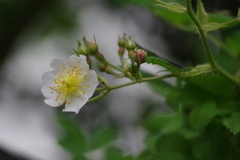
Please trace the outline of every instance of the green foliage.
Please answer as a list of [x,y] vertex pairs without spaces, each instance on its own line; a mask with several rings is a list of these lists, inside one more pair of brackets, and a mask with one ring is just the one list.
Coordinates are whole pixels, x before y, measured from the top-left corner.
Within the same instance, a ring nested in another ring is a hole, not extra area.
[[181,68],[173,63],[170,62],[166,60],[159,57],[151,56],[149,56],[147,62],[148,63],[155,64],[161,66],[174,73],[179,73],[181,69]]
[[240,38],[240,32],[236,31],[238,32],[235,32],[231,34],[227,35],[226,40],[226,44],[231,51],[232,49],[233,55],[231,55],[235,57],[238,56],[240,53],[240,48],[239,44]]
[[179,13],[185,13],[187,11],[186,7],[183,6],[179,4],[174,2],[166,3],[162,1],[158,0],[155,1],[159,4],[156,5],[159,5],[171,11]]
[[191,126],[196,129],[198,130],[202,130],[206,125],[210,123],[213,118],[217,115],[224,113],[224,111],[216,108],[218,107],[214,101],[208,101],[200,107],[195,109],[191,112],[189,121]]
[[84,152],[85,153],[88,150],[86,134],[85,136],[78,124],[68,118],[63,116],[59,116],[57,120],[58,120],[59,123],[64,130],[64,132],[63,137],[59,140],[59,144],[62,146],[72,154],[77,157],[82,157]]
[[[59,123],[63,130],[63,134],[59,141],[59,144],[73,155],[73,160],[87,160],[86,156],[85,155],[90,152],[96,149],[102,148],[106,148],[110,147],[110,149],[112,149],[111,142],[115,141],[117,137],[117,132],[114,130],[110,128],[106,128],[104,129],[98,130],[93,134],[88,134],[88,137],[85,131],[84,133],[83,130],[76,122],[65,116],[61,115],[60,114],[57,118],[58,123]],[[118,157],[120,153],[122,154],[118,148],[119,152],[117,155]],[[109,155],[110,157],[115,155]],[[113,160],[114,158],[110,159],[108,160]]]
[[99,148],[114,141],[114,139],[115,141],[117,137],[117,133],[116,131],[109,128],[104,128],[106,129],[103,129],[97,132],[95,136],[93,137],[92,142],[93,149]]
[[240,113],[238,112],[236,113],[231,113],[231,115],[223,119],[223,123],[234,135],[238,133],[239,131],[240,133],[240,122],[239,124],[240,120]]
[[180,115],[176,115],[164,116],[157,115],[150,118],[145,122],[145,127],[152,132],[159,132],[160,130],[164,133],[173,133],[181,129],[183,124],[183,119]]
[[208,19],[209,19],[206,11],[205,10],[205,9],[201,0],[197,0],[198,5],[197,6],[197,15],[196,16],[199,21],[201,24],[205,24],[208,23]]

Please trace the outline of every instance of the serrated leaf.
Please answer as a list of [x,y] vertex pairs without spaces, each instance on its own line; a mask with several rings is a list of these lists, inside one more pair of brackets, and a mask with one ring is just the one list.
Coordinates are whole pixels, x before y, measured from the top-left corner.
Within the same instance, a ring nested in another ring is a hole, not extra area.
[[190,120],[190,125],[194,128],[198,130],[202,130],[207,124],[209,124],[214,117],[215,116],[224,113],[224,111],[217,108],[217,106],[215,102],[213,101],[207,101],[204,105],[196,109],[191,112],[189,122]]
[[135,43],[137,47],[138,48],[142,49],[146,51],[147,51],[148,55],[148,57],[146,63],[149,63],[161,66],[174,73],[179,73],[181,71],[182,67],[179,65],[171,61],[161,57],[157,54],[149,50],[144,48],[135,42]]
[[225,27],[227,27],[227,25],[222,23],[210,22],[212,23],[208,23],[201,26],[202,29],[206,31],[212,31]]
[[240,114],[238,111],[237,113],[233,113],[228,117],[224,118],[223,121],[224,126],[226,126],[235,136],[239,131],[240,133]]
[[186,7],[183,6],[177,3],[172,2],[168,3],[162,2],[164,1],[156,0],[155,1],[159,3],[156,5],[159,5],[171,11],[179,13],[186,13],[187,11]]

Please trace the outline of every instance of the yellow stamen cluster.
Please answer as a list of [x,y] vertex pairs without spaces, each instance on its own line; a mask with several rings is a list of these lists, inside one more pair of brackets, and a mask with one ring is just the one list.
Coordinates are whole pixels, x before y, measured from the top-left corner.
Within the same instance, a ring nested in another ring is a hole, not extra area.
[[74,95],[74,97],[80,98],[79,91],[83,93],[83,94],[87,94],[83,91],[81,91],[81,88],[86,88],[90,86],[86,85],[88,86],[81,86],[82,83],[86,80],[88,76],[86,75],[88,71],[88,69],[85,74],[84,76],[82,73],[82,68],[78,66],[72,65],[67,64],[69,63],[65,63],[63,64],[62,65],[62,70],[57,70],[56,69],[57,73],[53,75],[58,75],[54,80],[55,86],[53,86],[49,87],[53,90],[51,93],[61,93],[56,97],[55,101],[61,100],[62,101],[58,103],[58,107],[59,106],[66,101],[66,104],[70,104],[70,96],[73,95]]

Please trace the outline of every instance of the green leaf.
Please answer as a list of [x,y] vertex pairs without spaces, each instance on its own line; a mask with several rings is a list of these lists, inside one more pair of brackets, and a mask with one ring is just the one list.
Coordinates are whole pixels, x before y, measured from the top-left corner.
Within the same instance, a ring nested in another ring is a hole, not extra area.
[[135,42],[135,43],[137,47],[137,48],[142,49],[146,51],[147,51],[148,57],[146,63],[149,63],[161,66],[174,73],[179,73],[181,71],[182,67],[179,65],[166,59],[161,57],[149,50],[144,48]]
[[196,109],[195,109],[191,112],[189,122],[190,120],[190,125],[194,128],[198,130],[202,130],[207,124],[209,124],[214,117],[215,116],[224,113],[224,111],[216,108],[218,107],[214,101],[207,101],[204,105]]
[[205,24],[208,23],[208,15],[205,10],[203,5],[202,0],[197,0],[197,15],[196,16],[197,18],[201,24]]
[[184,157],[182,157],[184,156],[179,153],[169,152],[165,151],[167,152],[160,153],[159,158],[160,156],[160,160],[188,160]]
[[235,136],[239,131],[240,133],[240,113],[238,112],[234,112],[236,113],[232,113],[229,117],[224,118],[223,121],[224,126],[226,126]]
[[153,56],[149,56],[147,59],[147,63],[155,64],[161,66],[165,68],[169,71],[173,72],[174,73],[179,73],[181,70],[180,66],[176,65],[176,64],[162,58]]
[[[160,18],[162,18],[169,22],[173,25],[181,29],[186,31],[195,32],[197,31],[196,28],[192,22],[191,18],[185,13],[180,13],[174,12],[166,8],[156,6],[156,2],[155,2],[152,0],[126,0],[123,2],[127,2],[132,4],[136,4],[144,7],[148,9],[154,14]],[[175,5],[181,8],[185,6],[185,1],[181,0],[174,2],[175,4],[172,4],[173,7],[168,7],[174,9],[174,6],[174,5]],[[162,0],[162,2],[168,3],[168,4],[173,2],[171,0]]]
[[[171,92],[175,92],[176,90],[173,86],[162,80],[156,80],[154,81],[149,81],[148,84],[151,88],[152,89],[156,92],[162,95],[166,95]],[[143,71],[141,71],[142,74],[144,78],[151,77],[155,76],[151,74]]]
[[166,3],[162,1],[158,0],[154,0],[159,3],[156,5],[159,5],[171,11],[179,13],[186,13],[187,11],[186,7],[183,6],[179,4],[174,2]]
[[204,141],[206,142],[200,142],[194,145],[193,144],[192,150],[193,156],[197,159],[201,160],[202,159],[206,159],[206,157],[209,153],[209,152],[212,148],[211,143],[209,142]]
[[240,44],[239,46],[240,38],[240,32],[238,31],[239,32],[235,32],[231,34],[228,34],[227,38],[226,36],[226,43],[229,49],[233,51],[234,55],[232,56],[235,56],[240,55]]
[[215,13],[214,13],[210,15],[209,18],[209,22],[222,23],[233,20],[235,17],[234,17],[230,15]]
[[[176,133],[171,133],[173,134],[168,134],[161,136],[159,140],[157,141],[156,145],[156,149],[158,153],[163,156],[163,155],[170,156],[170,155],[164,153],[172,152],[173,154],[176,153],[180,153],[182,155],[188,155],[189,153],[190,146],[188,141],[181,135]],[[172,160],[175,159],[174,157]],[[162,159],[164,159],[163,157]]]
[[210,22],[212,23],[208,23],[201,26],[202,29],[206,31],[213,31],[224,27],[228,27],[226,24],[222,23]]
[[146,121],[144,126],[150,131],[157,132],[161,131],[160,130],[165,133],[173,133],[180,129],[183,125],[183,119],[180,114],[173,114],[175,115],[163,116],[154,116],[150,118],[147,120]]
[[117,137],[117,133],[116,131],[112,129],[107,128],[105,129],[104,129],[100,131],[98,131],[94,138],[92,140],[93,145],[93,149],[95,149],[114,141],[114,139],[115,141]]
[[135,159],[131,156],[125,156],[123,152],[118,148],[114,147],[109,147],[106,152],[106,159],[109,160],[133,160]]
[[75,156],[78,157],[78,156],[82,156],[87,150],[87,140],[85,136],[79,126],[72,120],[62,115],[63,116],[58,116],[57,122],[60,124],[62,128],[64,133],[62,137],[60,138],[59,143],[59,144]]

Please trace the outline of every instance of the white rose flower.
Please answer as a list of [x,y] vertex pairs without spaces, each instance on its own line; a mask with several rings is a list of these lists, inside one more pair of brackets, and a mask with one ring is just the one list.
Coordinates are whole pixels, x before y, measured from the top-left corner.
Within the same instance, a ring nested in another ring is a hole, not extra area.
[[92,70],[89,70],[89,66],[86,61],[86,57],[82,55],[79,57],[72,54],[67,62],[61,59],[53,59],[50,65],[53,71],[49,71],[43,74],[42,77],[43,83],[44,85],[41,90],[46,99],[43,101],[47,104],[54,107],[59,107],[66,101],[64,112],[73,112],[78,113],[81,108],[86,104],[89,99],[93,94],[98,84],[99,84],[96,72]]

